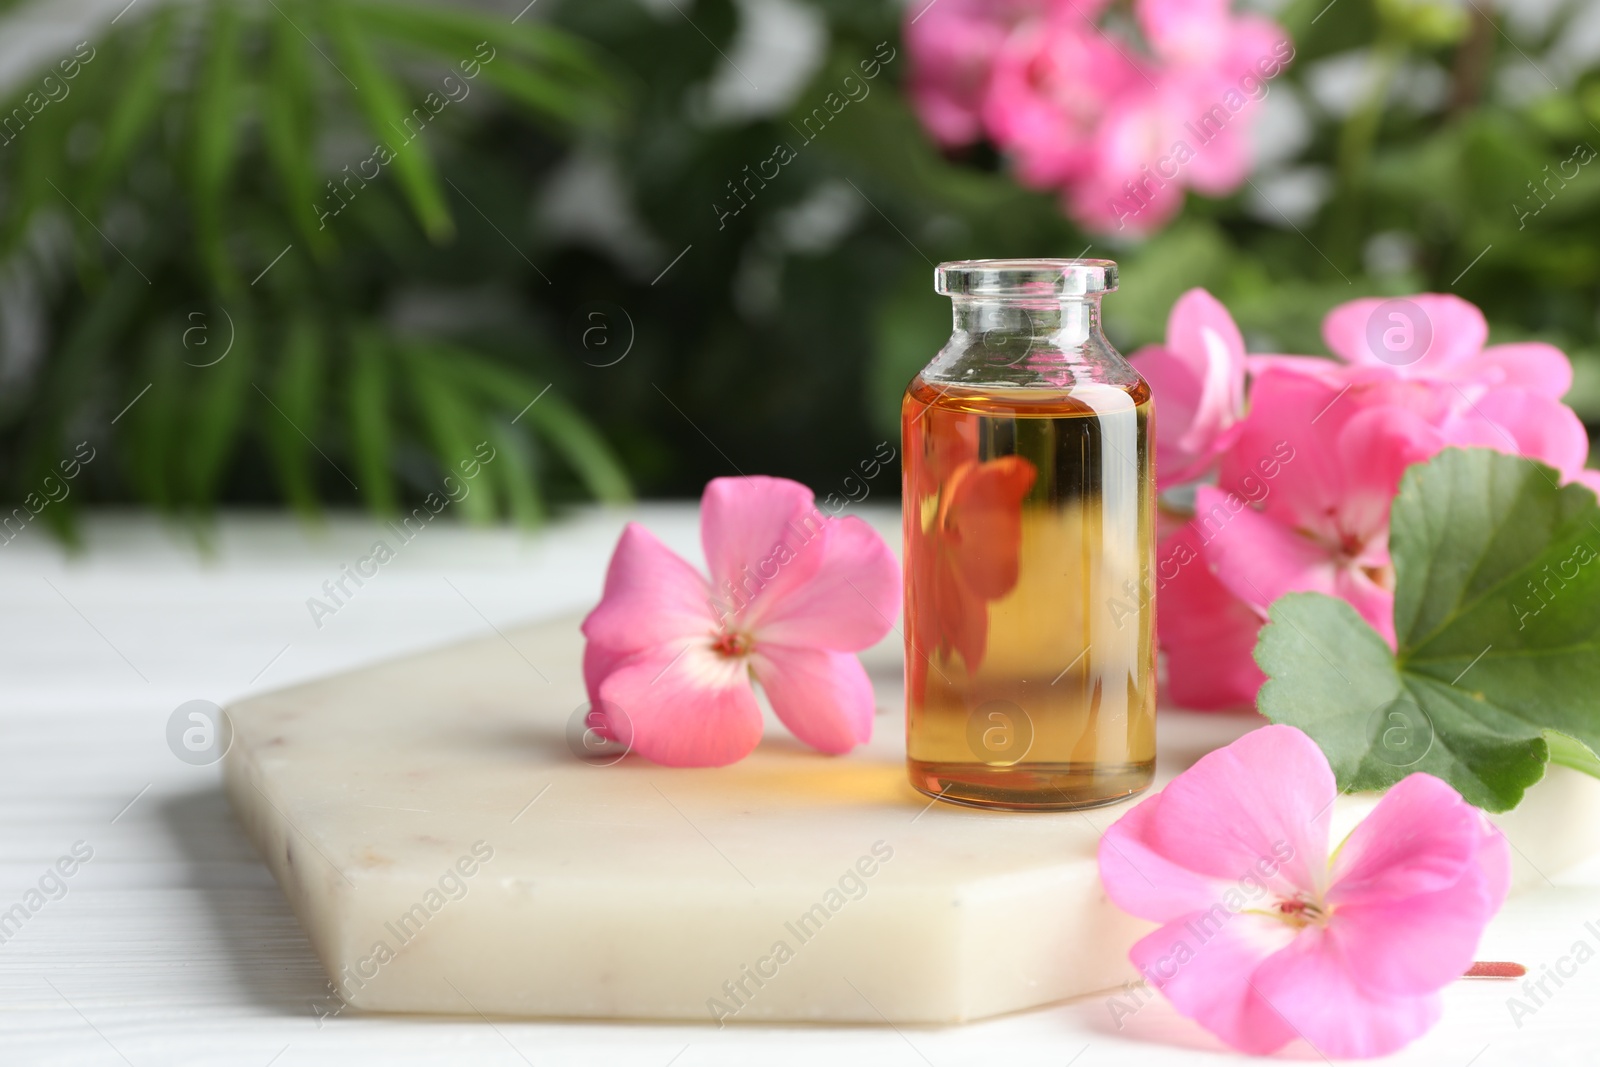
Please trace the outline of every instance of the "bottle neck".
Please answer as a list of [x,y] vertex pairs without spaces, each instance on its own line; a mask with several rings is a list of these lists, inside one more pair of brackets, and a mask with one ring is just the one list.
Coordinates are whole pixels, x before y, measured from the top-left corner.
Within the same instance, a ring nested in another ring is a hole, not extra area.
[[1100,298],[1096,295],[1054,301],[1028,301],[962,297],[953,300],[953,323],[956,334],[966,334],[973,343],[1009,357],[1014,355],[1017,346],[1070,351],[1083,348],[1092,338],[1101,339]]
[[1138,376],[1109,343],[1101,328],[1100,293],[1034,298],[953,295],[953,336],[922,374],[923,380],[951,384],[1068,389],[1089,381],[1116,385],[1138,381]]

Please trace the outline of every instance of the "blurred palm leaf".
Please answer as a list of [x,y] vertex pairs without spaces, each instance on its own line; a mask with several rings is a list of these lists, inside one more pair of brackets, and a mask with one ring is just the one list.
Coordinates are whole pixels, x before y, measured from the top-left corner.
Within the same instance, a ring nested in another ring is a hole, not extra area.
[[325,387],[327,350],[319,325],[308,315],[298,314],[291,321],[281,348],[281,356],[269,396],[271,410],[262,414],[280,489],[290,504],[303,516],[315,515],[318,508],[312,441],[321,429],[322,392]]
[[340,0],[328,0],[321,14],[345,67],[357,100],[373,132],[380,140],[391,144],[404,137],[393,153],[392,167],[412,207],[429,236],[439,241],[452,234],[454,228],[439,179],[425,142],[421,140],[422,123],[414,131],[406,126],[420,109],[408,108],[404,91],[374,55],[371,41],[362,31],[353,12]]
[[[606,125],[620,113],[619,91],[605,64],[577,39],[530,19],[514,23],[443,7],[336,0],[213,0],[193,7],[147,5],[87,49],[64,97],[39,111],[0,156],[0,256],[49,296],[49,352],[29,378],[0,405],[0,466],[7,491],[19,498],[85,435],[110,442],[115,461],[98,465],[92,484],[176,512],[205,515],[245,471],[269,470],[275,494],[309,517],[325,498],[360,496],[377,513],[398,513],[403,497],[437,492],[482,450],[497,457],[458,506],[468,520],[535,522],[546,513],[540,439],[587,492],[605,499],[626,498],[629,484],[604,438],[580,414],[548,395],[537,418],[515,419],[506,393],[486,392],[483,377],[524,392],[549,387],[538,350],[492,351],[421,336],[390,321],[390,293],[432,244],[448,255],[456,228],[444,180],[465,133],[496,111],[456,107],[472,93],[490,92],[550,130]],[[50,517],[65,532],[72,509],[61,504]],[[27,81],[1,106],[8,111],[31,91]]]
[[383,516],[398,513],[398,499],[391,468],[392,445],[390,403],[390,357],[380,337],[370,329],[361,329],[355,336],[353,342],[353,359],[348,387],[348,408],[352,451],[360,479],[368,487],[363,491],[371,509]]
[[248,61],[241,53],[243,29],[238,7],[230,0],[212,0],[200,74],[192,98],[192,201],[196,235],[207,272],[223,291],[234,297],[240,280],[223,246],[224,190],[242,131],[238,118],[244,109],[241,67]]

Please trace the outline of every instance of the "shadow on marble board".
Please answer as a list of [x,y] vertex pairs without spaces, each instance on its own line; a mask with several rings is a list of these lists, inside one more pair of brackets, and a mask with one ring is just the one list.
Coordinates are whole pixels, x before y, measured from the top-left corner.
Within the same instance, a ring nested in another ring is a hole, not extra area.
[[[862,748],[845,757],[822,755],[771,723],[754,756],[732,766],[717,768],[666,768],[633,754],[583,770],[581,761],[572,756],[565,733],[537,722],[484,728],[472,743],[497,753],[517,753],[537,764],[578,767],[581,774],[609,775],[671,790],[674,783],[714,776],[732,791],[785,808],[829,808],[850,804],[898,807],[912,816],[927,805],[929,797],[911,788],[900,749]],[[899,718],[880,715],[875,730],[897,732],[903,729]]]
[[[579,763],[571,753],[572,741],[565,731],[540,722],[527,722],[484,731],[478,738],[479,743],[496,750],[519,752],[541,763]],[[760,742],[760,751],[770,755],[784,754],[811,761],[819,772],[830,771],[841,762],[835,758],[823,755],[781,729],[770,726]],[[609,762],[599,762],[594,765],[597,772],[632,770],[648,763],[642,757],[630,754]],[[897,714],[891,719],[884,708],[879,707],[875,730],[903,730],[903,721]],[[888,777],[904,777],[903,759],[896,753],[893,757],[880,760]],[[650,765],[655,773],[694,774],[696,769],[668,768]],[[913,800],[919,795],[907,785],[905,800]],[[864,754],[857,754],[857,762],[863,762]],[[727,768],[714,768],[727,775]]]

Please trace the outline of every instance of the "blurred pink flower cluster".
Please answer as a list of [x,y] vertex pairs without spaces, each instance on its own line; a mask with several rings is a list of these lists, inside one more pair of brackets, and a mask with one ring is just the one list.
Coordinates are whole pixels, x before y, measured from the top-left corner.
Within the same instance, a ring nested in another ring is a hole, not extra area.
[[951,149],[987,139],[1010,158],[1020,181],[1035,188],[1060,189],[1066,211],[1088,229],[1145,232],[1161,227],[1180,208],[1185,187],[1210,196],[1230,194],[1245,180],[1250,164],[1246,128],[1269,83],[1295,55],[1292,42],[1280,27],[1263,17],[1232,13],[1229,0],[1132,0],[1130,20],[1111,10],[1113,0],[917,0],[908,8],[905,38],[911,65],[908,89],[913,108],[933,138]]
[[1193,482],[1193,516],[1181,519],[1166,511],[1151,594],[1160,596],[1159,639],[1168,661],[1168,692],[1179,705],[1203,710],[1250,706],[1264,677],[1251,656],[1270,603],[1287,592],[1316,591],[1343,598],[1393,645],[1393,573],[1387,544],[1390,506],[1406,467],[1451,446],[1485,447],[1542,461],[1568,480],[1600,490],[1600,471],[1585,470],[1588,436],[1578,416],[1560,401],[1572,383],[1572,366],[1562,351],[1539,341],[1486,346],[1488,328],[1479,308],[1454,295],[1424,294],[1398,299],[1364,298],[1335,307],[1323,321],[1323,339],[1336,358],[1246,354],[1240,332],[1226,309],[1205,290],[1184,293],[1170,313],[1165,343],[1134,352],[1132,362],[1151,385],[1157,409],[1157,483],[1167,501],[1182,497]]

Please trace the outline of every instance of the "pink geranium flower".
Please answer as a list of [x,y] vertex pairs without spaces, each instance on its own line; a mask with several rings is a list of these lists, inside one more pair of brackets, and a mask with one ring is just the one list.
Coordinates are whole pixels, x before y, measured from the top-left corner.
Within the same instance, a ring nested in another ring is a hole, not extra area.
[[1034,188],[1050,188],[1084,180],[1094,165],[1095,140],[1102,120],[1118,98],[1136,92],[1142,75],[1140,68],[1088,19],[1064,5],[1046,15],[1023,23],[1011,31],[995,57],[980,111],[988,137],[1012,155],[1018,180]]
[[1213,197],[1236,191],[1249,173],[1252,153],[1247,132],[1270,76],[1290,50],[1282,29],[1260,17],[1231,15],[1226,0],[1158,0],[1134,6],[1139,25],[1155,56],[1139,65],[1139,78],[1119,88],[1096,127],[1083,176],[1065,189],[1065,201],[1070,215],[1094,229],[1148,233],[1164,225],[1181,208],[1186,187]]
[[1568,358],[1548,343],[1529,342],[1485,347],[1489,328],[1480,308],[1453,294],[1424,293],[1401,298],[1360,298],[1335,307],[1324,319],[1323,336],[1331,352],[1352,366],[1391,372],[1400,377],[1492,387],[1501,386],[1523,388],[1557,400],[1570,388],[1573,373]]
[[1146,345],[1131,356],[1132,363],[1149,384],[1159,415],[1156,424],[1157,476],[1160,489],[1182,484],[1206,474],[1229,443],[1234,426],[1244,414],[1246,357],[1242,336],[1227,309],[1204,289],[1196,288],[1185,292],[1173,306],[1167,324],[1165,345]]
[[1578,415],[1560,401],[1573,382],[1571,362],[1557,347],[1541,342],[1520,342],[1487,346],[1488,325],[1480,309],[1457,295],[1428,293],[1396,298],[1362,298],[1335,307],[1323,321],[1323,338],[1338,361],[1302,356],[1250,357],[1253,372],[1277,367],[1315,376],[1339,389],[1350,388],[1358,403],[1382,402],[1407,406],[1437,428],[1449,445],[1483,447],[1537,459],[1558,469],[1567,480],[1581,477],[1588,451],[1587,434]]
[[1158,794],[1141,802],[1106,832],[1099,849],[1100,873],[1107,892],[1119,908],[1162,925],[1132,948],[1131,961],[1177,1010],[1238,1050],[1266,1055],[1301,1037],[1324,1057],[1377,1057],[1396,1051],[1428,1030],[1440,1018],[1440,990],[1470,968],[1482,932],[1505,898],[1509,881],[1509,849],[1503,838],[1445,782],[1427,774],[1412,774],[1392,788],[1367,818],[1330,854],[1330,825],[1337,788],[1328,762],[1316,744],[1293,726],[1264,727],[1201,759]]
[[1193,518],[1163,533],[1156,585],[1163,604],[1158,633],[1168,666],[1168,694],[1185,707],[1215,709],[1248,705],[1263,678],[1250,653],[1269,604],[1286,592],[1317,591],[1345,599],[1393,645],[1393,575],[1387,546],[1390,503],[1406,468],[1450,446],[1486,447],[1543,461],[1569,479],[1600,489],[1600,472],[1584,470],[1589,441],[1579,418],[1559,400],[1571,383],[1571,364],[1559,350],[1538,342],[1486,346],[1487,326],[1479,309],[1454,295],[1426,294],[1394,299],[1366,298],[1334,307],[1324,322],[1324,337],[1337,358],[1244,354],[1239,332],[1225,308],[1202,290],[1190,290],[1173,307],[1165,345],[1141,348],[1132,359],[1151,385],[1157,410],[1157,469],[1161,489],[1196,481]]
[[1021,183],[1060,191],[1064,209],[1081,224],[1097,229],[1149,232],[1169,220],[1181,207],[1185,188],[1220,196],[1240,187],[1251,165],[1246,130],[1267,83],[1294,54],[1281,28],[1262,17],[1233,13],[1229,0],[1137,0],[1130,20],[1106,17],[1110,0],[919,0],[906,8],[905,38],[911,63],[908,91],[913,109],[935,141],[956,148],[985,138],[1009,158]]
[[1013,27],[1044,12],[1050,0],[916,0],[908,6],[904,39],[914,62],[906,88],[912,108],[928,132],[943,146],[962,147],[980,139],[984,132],[980,113],[995,59]]
[[636,522],[627,525],[611,560],[601,601],[581,625],[586,638],[585,677],[597,730],[655,762],[675,766],[721,766],[746,757],[761,739],[762,715],[750,680],[759,681],[775,714],[800,740],[824,752],[841,753],[870,738],[874,709],[871,683],[855,653],[879,641],[889,630],[901,597],[899,565],[883,539],[858,517],[828,518],[816,510],[812,493],[800,484],[780,478],[746,477],[711,480],[702,498],[701,537],[711,576],[709,581]]
[[1316,379],[1273,369],[1252,385],[1250,415],[1239,425],[1236,439],[1221,460],[1218,484],[1196,489],[1196,520],[1206,544],[1204,554],[1214,574],[1229,591],[1261,611],[1288,592],[1322,592],[1349,601],[1372,627],[1394,644],[1392,575],[1388,547],[1388,526],[1391,503],[1407,466],[1430,458],[1448,444],[1444,436],[1409,409],[1391,405],[1359,406]]
[[1393,576],[1388,547],[1388,522],[1393,496],[1408,465],[1430,458],[1449,443],[1441,432],[1405,406],[1365,403],[1321,379],[1274,366],[1251,385],[1249,415],[1234,427],[1217,464],[1217,482],[1196,487],[1194,517],[1158,551],[1161,606],[1158,636],[1167,657],[1170,696],[1182,706],[1205,710],[1249,706],[1264,678],[1252,657],[1256,637],[1272,602],[1286,593],[1312,591],[1343,598],[1393,646]]

